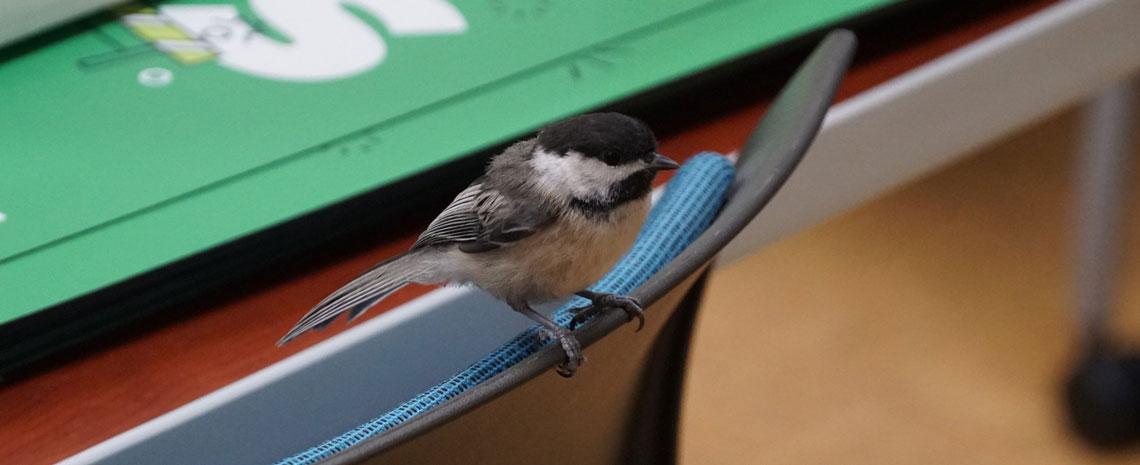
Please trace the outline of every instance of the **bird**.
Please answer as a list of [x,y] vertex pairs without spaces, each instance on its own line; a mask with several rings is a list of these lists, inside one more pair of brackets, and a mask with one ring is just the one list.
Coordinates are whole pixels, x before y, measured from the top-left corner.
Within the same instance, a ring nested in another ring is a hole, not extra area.
[[409,283],[474,285],[507,304],[511,309],[541,325],[539,339],[558,341],[567,358],[555,371],[564,376],[571,377],[585,360],[573,332],[533,309],[532,305],[579,295],[591,304],[572,309],[571,329],[606,309],[620,309],[644,325],[643,306],[632,297],[588,290],[630,249],[649,212],[652,182],[659,171],[679,168],[678,163],[658,152],[657,138],[643,121],[620,113],[608,112],[575,116],[543,127],[532,137],[514,143],[490,160],[484,174],[462,191],[429,225],[407,252],[377,264],[314,305],[278,343],[279,347],[307,331],[322,328],[344,313],[350,322],[387,296]]

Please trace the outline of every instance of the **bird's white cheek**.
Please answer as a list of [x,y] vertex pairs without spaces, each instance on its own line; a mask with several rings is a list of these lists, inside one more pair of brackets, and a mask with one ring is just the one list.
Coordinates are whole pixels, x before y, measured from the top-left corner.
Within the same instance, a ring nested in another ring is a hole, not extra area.
[[635,172],[645,168],[637,164],[614,167],[596,159],[586,157],[576,152],[570,152],[565,157],[542,150],[535,152],[531,162],[536,174],[536,185],[551,195],[584,198],[599,198],[607,195],[611,186],[623,180]]
[[574,161],[568,156],[564,157],[542,150],[538,150],[531,161],[535,174],[535,183],[538,188],[553,196],[581,196],[589,192],[588,186],[580,174],[579,170]]

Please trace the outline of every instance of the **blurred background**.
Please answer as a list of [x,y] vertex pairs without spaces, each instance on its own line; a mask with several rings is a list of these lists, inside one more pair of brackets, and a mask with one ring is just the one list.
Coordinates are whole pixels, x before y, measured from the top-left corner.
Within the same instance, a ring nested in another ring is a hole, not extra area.
[[[1140,460],[1133,450],[1099,452],[1073,434],[1063,402],[1063,383],[1082,356],[1077,344],[1082,335],[1075,322],[1073,290],[1077,159],[1083,128],[1079,110],[1070,108],[967,155],[964,160],[781,242],[714,274],[695,337],[683,415],[682,454],[684,463],[770,463],[793,464],[862,463],[1124,464]],[[1129,221],[1117,305],[1112,308],[1111,332],[1125,347],[1140,344],[1139,266],[1140,223]],[[1126,214],[1134,218],[1140,206],[1131,201]],[[761,301],[766,311],[746,311]],[[1127,198],[1140,196],[1134,184]]]

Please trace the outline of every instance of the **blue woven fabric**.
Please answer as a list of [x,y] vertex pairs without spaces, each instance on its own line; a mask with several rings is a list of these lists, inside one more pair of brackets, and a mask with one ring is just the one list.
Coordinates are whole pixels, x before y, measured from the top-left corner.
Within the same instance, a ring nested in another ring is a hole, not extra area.
[[[723,201],[734,175],[734,168],[725,158],[715,154],[705,153],[689,159],[668,184],[663,196],[651,212],[631,251],[602,279],[591,289],[601,292],[628,294],[667,264],[704,231],[713,220]],[[387,413],[321,444],[281,461],[278,465],[307,465],[328,457],[398,425],[458,395],[501,372],[539,350],[543,346],[536,337],[540,327],[536,325],[508,342],[484,358],[446,381],[431,388]],[[561,325],[567,325],[572,317],[568,309],[589,303],[579,296],[555,312],[553,319]]]

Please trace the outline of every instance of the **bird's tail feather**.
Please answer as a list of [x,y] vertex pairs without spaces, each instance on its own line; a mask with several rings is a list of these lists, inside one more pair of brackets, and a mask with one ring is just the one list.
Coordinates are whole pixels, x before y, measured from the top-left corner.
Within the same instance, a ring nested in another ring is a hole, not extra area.
[[290,331],[278,341],[277,346],[283,345],[300,335],[310,330],[323,328],[332,322],[342,313],[348,312],[350,321],[389,295],[415,279],[417,273],[409,264],[414,260],[407,260],[412,253],[398,256],[377,265],[331,294],[316,305],[298,321]]

